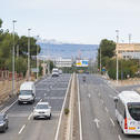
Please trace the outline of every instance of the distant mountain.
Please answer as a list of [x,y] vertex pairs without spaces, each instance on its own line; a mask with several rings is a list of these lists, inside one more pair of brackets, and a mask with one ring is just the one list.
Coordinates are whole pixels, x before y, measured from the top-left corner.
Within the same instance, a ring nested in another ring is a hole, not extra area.
[[95,59],[97,54],[97,50],[99,46],[100,45],[90,44],[76,44],[64,43],[58,42],[55,40],[42,40],[37,43],[41,46],[41,50],[40,57],[46,58],[46,59],[51,58],[55,59],[58,58],[74,58],[78,57],[76,58],[87,59]]

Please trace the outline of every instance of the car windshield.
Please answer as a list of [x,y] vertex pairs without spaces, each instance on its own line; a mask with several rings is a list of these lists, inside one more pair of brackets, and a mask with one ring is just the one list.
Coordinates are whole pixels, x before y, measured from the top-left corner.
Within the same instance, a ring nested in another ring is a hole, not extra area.
[[20,90],[20,95],[31,95],[32,93],[32,91],[30,90],[22,90],[21,92]]
[[53,72],[58,72],[58,70],[53,70]]
[[131,116],[134,120],[139,121],[140,121],[140,103],[128,103],[128,109]]
[[36,106],[36,109],[48,109],[48,105],[46,104],[40,104]]

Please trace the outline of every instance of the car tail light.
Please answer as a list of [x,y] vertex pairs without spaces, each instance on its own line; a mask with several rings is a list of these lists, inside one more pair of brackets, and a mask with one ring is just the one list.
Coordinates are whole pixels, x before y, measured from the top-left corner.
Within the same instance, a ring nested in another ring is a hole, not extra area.
[[124,123],[124,129],[128,129],[127,122],[127,118],[125,118]]

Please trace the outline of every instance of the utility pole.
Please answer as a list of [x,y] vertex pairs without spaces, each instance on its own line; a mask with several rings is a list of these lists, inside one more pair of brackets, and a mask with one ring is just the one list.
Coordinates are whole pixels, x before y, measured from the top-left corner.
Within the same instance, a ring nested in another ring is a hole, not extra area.
[[117,85],[118,85],[119,71],[118,58],[118,51],[119,37],[119,30],[116,30],[116,35],[117,33],[116,38],[117,42],[116,49],[116,75]]
[[[37,64],[37,71],[38,69],[39,71],[39,66],[38,53],[38,45],[37,47],[37,52],[36,56],[37,62],[36,60]],[[37,81],[38,79],[38,71],[36,73]],[[39,36],[38,34],[37,39],[38,41]]]
[[14,43],[15,35],[15,23],[18,21],[14,20],[12,21],[13,23],[13,42],[12,55],[12,95],[14,95],[15,91],[15,41]]
[[28,82],[30,79],[30,30],[32,29],[28,29]]
[[102,70],[101,71],[102,67],[101,57],[102,59],[101,54],[101,45],[100,48],[100,75]]

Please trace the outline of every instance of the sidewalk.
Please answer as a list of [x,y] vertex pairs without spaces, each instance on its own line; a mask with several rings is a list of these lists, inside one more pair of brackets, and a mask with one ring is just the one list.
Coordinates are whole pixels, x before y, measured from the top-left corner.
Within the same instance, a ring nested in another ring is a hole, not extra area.
[[138,78],[134,78],[132,79],[124,80],[120,80],[119,79],[118,84],[116,80],[108,80],[111,82],[109,83],[113,85],[112,86],[118,87],[125,86],[140,85],[140,79]]

